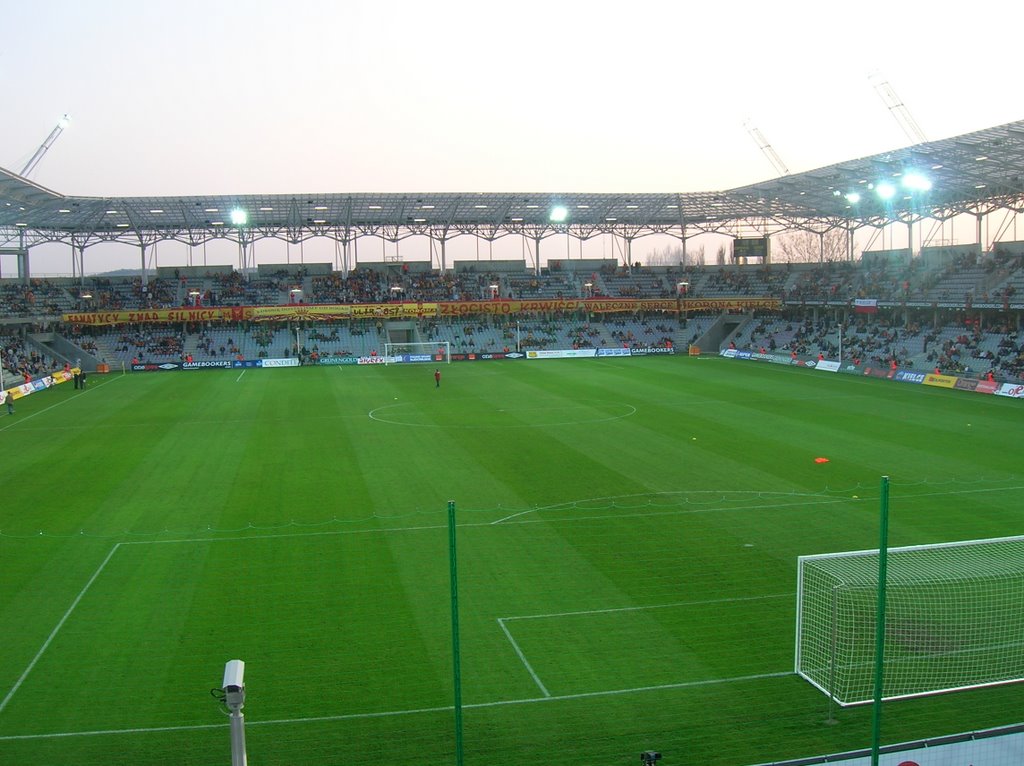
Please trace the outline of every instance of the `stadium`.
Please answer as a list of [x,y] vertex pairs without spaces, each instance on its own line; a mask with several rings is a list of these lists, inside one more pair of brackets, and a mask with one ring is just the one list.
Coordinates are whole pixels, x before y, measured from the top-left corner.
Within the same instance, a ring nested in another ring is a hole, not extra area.
[[[846,764],[1009,766],[1024,761],[1024,536],[1019,448],[1024,394],[1024,241],[1015,230],[1024,206],[1024,120],[722,190],[699,192],[372,192],[86,196],[65,194],[28,178],[58,129],[21,172],[0,169],[0,432],[6,440],[0,538],[0,764],[208,763],[591,764]],[[47,274],[36,262],[53,251],[70,254],[68,274]],[[111,246],[131,253],[127,270],[94,265]],[[794,235],[810,246],[804,261],[780,257]],[[669,243],[667,258],[650,258],[649,241]]]

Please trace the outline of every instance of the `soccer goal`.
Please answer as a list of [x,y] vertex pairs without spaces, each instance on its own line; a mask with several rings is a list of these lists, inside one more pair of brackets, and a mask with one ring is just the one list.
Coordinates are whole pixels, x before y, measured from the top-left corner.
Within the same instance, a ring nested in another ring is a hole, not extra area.
[[440,363],[451,364],[450,341],[439,341],[430,343],[385,343],[385,364],[419,362]]
[[[884,641],[883,699],[900,699],[1024,680],[1024,536],[888,549]],[[843,706],[867,703],[873,699],[878,578],[878,550],[799,556],[798,565],[795,672]]]

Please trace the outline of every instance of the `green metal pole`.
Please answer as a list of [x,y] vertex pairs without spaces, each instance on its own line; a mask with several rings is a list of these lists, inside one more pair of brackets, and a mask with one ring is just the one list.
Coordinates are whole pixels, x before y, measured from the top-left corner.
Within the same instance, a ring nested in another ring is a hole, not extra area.
[[878,576],[878,590],[876,622],[874,682],[872,729],[871,766],[879,766],[881,715],[883,690],[885,625],[886,607],[888,530],[888,510],[889,476],[883,476],[881,481],[880,502],[880,534]]
[[453,666],[455,739],[456,749],[456,766],[463,766],[464,761],[463,752],[463,719],[461,681],[461,669],[459,635],[458,578],[457,571],[455,501],[448,501],[448,510],[450,577],[451,612]]

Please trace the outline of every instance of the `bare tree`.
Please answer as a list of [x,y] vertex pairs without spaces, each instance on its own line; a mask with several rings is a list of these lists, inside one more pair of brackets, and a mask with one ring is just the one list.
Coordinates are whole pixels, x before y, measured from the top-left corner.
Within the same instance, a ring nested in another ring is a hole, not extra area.
[[719,246],[716,256],[716,261],[719,266],[723,266],[726,264],[728,256],[728,250],[724,244]]
[[694,250],[688,248],[685,252],[681,245],[668,245],[663,250],[655,249],[646,256],[647,265],[655,266],[700,265],[704,265],[704,245],[700,246]]
[[846,261],[848,257],[846,231],[841,229],[833,229],[822,233],[807,231],[786,232],[772,239],[772,261],[805,263]]

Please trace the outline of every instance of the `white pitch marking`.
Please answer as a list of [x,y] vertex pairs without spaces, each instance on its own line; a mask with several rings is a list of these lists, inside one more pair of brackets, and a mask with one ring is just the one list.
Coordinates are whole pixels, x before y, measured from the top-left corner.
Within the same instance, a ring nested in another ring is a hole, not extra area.
[[[645,513],[631,514],[640,517],[646,517],[662,515],[693,514],[727,511],[766,510],[772,509],[837,503],[846,501],[845,497],[841,499],[824,499],[810,500],[793,503],[780,503],[752,506],[726,506]],[[528,514],[543,510],[549,510],[553,508],[534,508],[518,512],[489,523],[493,525],[497,525]],[[612,516],[606,517],[582,517],[585,518],[615,518]]]
[[724,603],[732,603],[794,597],[797,593],[772,594],[760,596],[737,597],[681,602],[662,604],[575,611],[556,613],[509,616],[498,618],[499,622],[506,621],[553,618],[594,614],[603,614],[691,606],[697,606]]
[[[700,687],[730,683],[737,683],[795,676],[793,671],[779,672],[666,684],[660,685],[542,697],[464,704],[462,709],[479,709],[515,705],[563,701],[676,689]],[[288,725],[403,716],[419,714],[447,712],[453,710],[453,705],[436,707],[289,719],[277,719],[262,721],[246,720],[247,726]],[[228,727],[227,723],[163,727],[146,727],[115,730],[102,730],[22,735],[0,735],[0,741],[49,739],[107,735],[119,735],[156,732],[179,732]]]
[[236,379],[236,383],[239,382],[244,375],[247,370],[243,369],[239,376]]
[[497,618],[497,622],[511,644],[514,650],[545,698],[552,697],[550,693],[541,681],[507,627],[504,623],[503,618]]
[[0,713],[4,709],[30,673],[84,596],[88,590],[98,577],[121,544],[117,542],[106,557],[81,590],[31,661],[14,685],[0,703]]
[[[27,420],[47,412],[71,401],[86,392],[82,392],[66,399],[55,403],[43,409],[21,418],[16,421],[4,427],[0,428],[0,432],[5,431]],[[106,385],[126,376],[122,375],[108,379],[94,387]],[[24,398],[17,400],[21,402]]]

